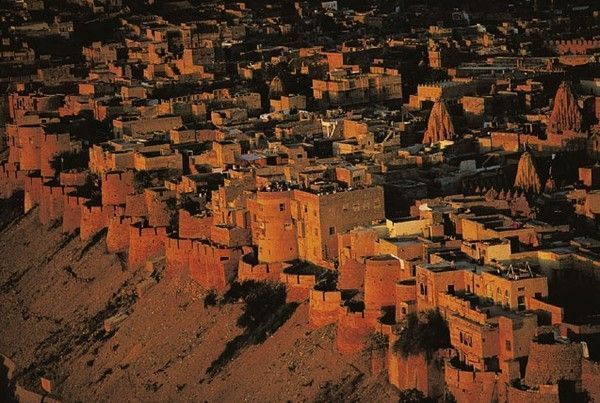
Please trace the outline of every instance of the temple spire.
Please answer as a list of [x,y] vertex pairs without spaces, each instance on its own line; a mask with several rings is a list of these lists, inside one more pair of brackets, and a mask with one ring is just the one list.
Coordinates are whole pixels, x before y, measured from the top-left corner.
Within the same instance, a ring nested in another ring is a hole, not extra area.
[[453,140],[455,133],[451,117],[444,102],[441,100],[436,101],[429,117],[427,128],[424,135],[423,142],[425,144],[429,144],[439,142],[445,140]]
[[527,192],[540,193],[541,189],[541,184],[532,155],[527,151],[522,154],[522,155],[519,161],[514,186]]
[[582,116],[572,89],[570,83],[566,82],[562,82],[557,91],[555,97],[552,112],[548,124],[548,128],[551,133],[557,134],[566,131],[572,131],[579,132],[581,129],[581,124]]
[[271,81],[269,87],[269,97],[270,99],[277,98],[281,97],[284,93],[283,82],[279,76],[275,76]]

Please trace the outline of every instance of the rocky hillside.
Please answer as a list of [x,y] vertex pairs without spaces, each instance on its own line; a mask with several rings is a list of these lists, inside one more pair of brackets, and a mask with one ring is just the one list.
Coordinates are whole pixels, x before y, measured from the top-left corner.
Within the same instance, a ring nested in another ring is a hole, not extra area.
[[263,341],[236,324],[245,307],[241,299],[212,304],[205,292],[192,283],[178,278],[161,278],[160,269],[150,273],[144,269],[127,271],[122,257],[106,253],[103,233],[85,244],[76,237],[61,234],[59,225],[40,226],[35,211],[15,219],[14,208],[4,208],[2,214],[3,229],[0,235],[0,288],[2,299],[0,306],[0,352],[11,358],[17,365],[16,381],[22,386],[41,393],[40,377],[54,381],[53,394],[65,401],[104,400],[144,400],[163,401],[198,400],[241,401],[246,400],[283,401],[316,400],[339,401],[343,399],[378,401],[397,400],[396,392],[388,385],[384,377],[371,375],[367,352],[348,357],[338,354],[333,343],[335,329],[331,326],[312,331],[307,326],[307,304],[291,307],[287,316],[266,319],[270,326],[274,323],[280,326]]

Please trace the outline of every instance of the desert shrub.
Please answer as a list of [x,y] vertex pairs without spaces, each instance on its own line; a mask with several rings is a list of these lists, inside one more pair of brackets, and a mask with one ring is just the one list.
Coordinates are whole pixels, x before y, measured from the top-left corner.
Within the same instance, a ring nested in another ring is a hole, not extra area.
[[134,188],[136,193],[140,193],[146,188],[151,187],[152,183],[152,177],[149,171],[143,170],[134,172]]
[[216,290],[210,290],[204,299],[204,307],[206,308],[210,306],[216,306],[218,301],[217,300],[217,295],[215,291]]
[[187,211],[191,214],[199,214],[202,209],[202,208],[201,204],[192,197],[192,195],[188,194],[182,194],[179,200],[180,209],[181,208]]

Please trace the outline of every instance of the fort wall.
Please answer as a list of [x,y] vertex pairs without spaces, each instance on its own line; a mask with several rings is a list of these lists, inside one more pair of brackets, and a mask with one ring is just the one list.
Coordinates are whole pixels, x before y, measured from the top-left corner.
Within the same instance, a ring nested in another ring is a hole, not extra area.
[[314,328],[318,328],[337,321],[342,307],[342,298],[341,291],[318,291],[311,288],[309,295],[309,325]]
[[87,171],[81,171],[79,172],[61,172],[59,178],[60,184],[64,186],[72,187],[81,186],[85,185],[87,179],[88,173]]
[[238,265],[243,252],[240,248],[225,248],[197,241],[194,241],[192,251],[190,255],[189,265],[190,277],[206,289],[214,289],[218,291],[224,291],[228,285],[236,278]]
[[287,264],[282,262],[268,263],[261,263],[255,264],[250,261],[252,254],[242,256],[239,262],[238,269],[238,281],[279,281],[280,275],[285,267],[290,266]]
[[41,170],[41,152],[40,154],[41,140],[44,135],[43,127],[35,125],[37,126],[18,126],[18,133],[19,161],[21,169],[26,170]]
[[167,236],[167,227],[146,227],[142,228],[140,224],[134,224],[129,227],[130,231],[130,237],[128,259],[128,265],[130,269],[136,269],[144,266],[147,260],[165,255]]
[[107,250],[111,253],[126,252],[129,247],[130,226],[141,221],[139,218],[119,215],[114,215],[109,218],[108,229],[106,240]]
[[550,314],[551,324],[559,324],[563,322],[564,318],[564,309],[558,306],[553,305],[543,301],[527,295],[525,299],[526,303],[526,309],[534,311],[541,311],[546,312],[549,316]]
[[287,302],[302,302],[308,299],[310,291],[314,286],[316,282],[316,276],[311,274],[288,274],[282,272],[280,275],[280,281],[286,286],[287,294],[286,298]]
[[80,239],[84,241],[89,239],[96,233],[108,227],[110,218],[115,215],[122,215],[122,209],[117,207],[111,206],[103,207],[105,206],[83,206],[81,211],[80,234]]
[[378,313],[374,314],[366,311],[354,312],[346,308],[340,310],[337,327],[336,338],[336,347],[341,353],[348,354],[359,352],[363,350],[366,346],[370,335],[373,331],[377,319]]
[[582,387],[588,394],[592,401],[600,401],[600,363],[596,362],[586,359],[584,359],[582,363]]
[[27,176],[24,180],[24,213],[26,213],[34,207],[40,203],[42,190],[43,181],[42,177]]
[[113,205],[122,205],[126,203],[127,199],[127,195],[134,191],[134,175],[133,171],[118,171],[114,172],[107,172],[102,175],[102,206]]
[[16,192],[24,189],[24,183],[28,173],[27,171],[19,170],[18,164],[13,164],[5,163],[0,166],[0,198],[9,198]]
[[188,239],[182,239],[167,237],[165,257],[166,265],[166,274],[170,276],[184,276],[189,275],[189,266],[190,256],[193,246],[192,240]]
[[487,403],[493,401],[499,401],[498,397],[505,394],[505,387],[504,383],[500,381],[497,374],[493,372],[468,371],[459,369],[455,367],[447,360],[444,369],[444,376],[447,387],[454,397],[459,401],[478,403]]
[[395,296],[396,282],[401,279],[401,268],[399,260],[391,256],[382,256],[374,258],[370,258],[366,260],[364,293],[364,300],[366,309],[379,309],[388,306],[395,306],[396,301]]
[[559,403],[560,400],[559,395],[558,385],[539,385],[539,389],[528,390],[524,390],[514,387],[507,387],[507,401],[511,402],[528,403]]
[[363,289],[365,280],[365,264],[356,261],[352,259],[348,259],[340,266],[339,270],[340,274],[339,279],[339,289]]
[[74,189],[70,188],[66,188],[61,185],[48,183],[42,185],[42,191],[40,200],[39,219],[41,224],[45,225],[51,222],[51,221],[60,219],[63,215],[64,207],[64,198],[66,194]]
[[42,176],[54,176],[55,172],[50,163],[55,157],[61,153],[71,151],[70,133],[58,133],[56,134],[45,134],[41,137],[40,152],[40,167]]
[[250,230],[248,229],[238,227],[222,226],[215,225],[210,227],[210,239],[215,243],[229,247],[239,247],[245,245],[251,244],[250,234]]
[[179,209],[179,234],[180,238],[195,239],[208,239],[210,236],[212,221],[213,221],[211,216],[199,216],[193,215],[185,209]]
[[563,343],[545,344],[531,342],[528,361],[524,381],[525,384],[531,386],[550,384],[556,384],[560,381],[572,381],[581,386],[581,381],[583,350],[582,345],[578,343],[562,344]]
[[142,192],[141,194],[130,194],[126,196],[126,206],[125,215],[133,217],[147,217],[148,211],[146,205],[146,200],[145,196]]
[[600,39],[588,39],[580,38],[578,39],[556,40],[546,41],[545,46],[560,55],[585,55],[590,51],[600,49]]
[[63,232],[68,233],[74,231],[81,226],[81,212],[82,208],[89,200],[89,199],[79,196],[72,194],[64,194],[64,200],[62,230]]
[[391,352],[388,355],[388,381],[400,390],[413,389],[420,390],[427,397],[437,398],[443,394],[444,384],[444,378],[440,358],[435,356],[428,361],[423,354],[404,356]]
[[173,191],[167,190],[162,188],[158,189],[145,189],[144,194],[146,202],[147,214],[149,225],[158,227],[170,225],[171,216],[168,204],[168,199],[174,198],[175,194]]

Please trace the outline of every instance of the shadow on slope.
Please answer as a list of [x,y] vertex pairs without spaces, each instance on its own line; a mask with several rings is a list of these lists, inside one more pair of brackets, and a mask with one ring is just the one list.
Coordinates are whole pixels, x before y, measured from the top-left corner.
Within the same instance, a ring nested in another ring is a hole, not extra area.
[[223,298],[221,304],[230,303],[242,300],[244,304],[243,312],[237,320],[237,326],[244,328],[244,332],[230,341],[217,359],[212,362],[206,373],[210,380],[222,370],[228,363],[236,358],[245,347],[262,343],[292,316],[298,305],[297,303],[286,303],[286,290],[284,285],[278,283],[246,281],[241,283],[234,282]]
[[8,199],[0,199],[0,231],[4,230],[7,227],[12,223],[23,215],[24,192],[17,192],[12,196]]

